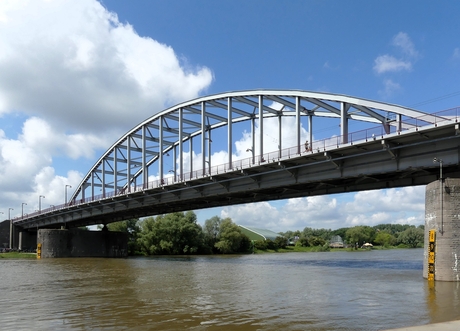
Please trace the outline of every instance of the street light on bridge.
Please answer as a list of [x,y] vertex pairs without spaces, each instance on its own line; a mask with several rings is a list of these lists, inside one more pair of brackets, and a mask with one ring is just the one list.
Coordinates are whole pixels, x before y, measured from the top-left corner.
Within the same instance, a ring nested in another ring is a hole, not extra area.
[[38,212],[41,213],[41,198],[45,198],[45,196],[41,195],[39,197],[39,208]]
[[440,167],[440,204],[441,222],[441,235],[443,235],[443,193],[443,183],[442,170],[443,160],[439,158],[435,157],[433,160],[433,163],[439,163]]
[[65,205],[67,205],[67,187],[72,188],[72,186],[70,185],[65,185]]
[[10,232],[9,247],[10,251],[12,248],[13,232],[13,225],[10,215],[10,211],[15,209],[11,208],[9,208],[8,211],[8,218],[10,222]]
[[24,205],[27,205],[27,203],[22,203],[22,210],[21,217],[23,220],[24,214],[24,207],[23,209]]

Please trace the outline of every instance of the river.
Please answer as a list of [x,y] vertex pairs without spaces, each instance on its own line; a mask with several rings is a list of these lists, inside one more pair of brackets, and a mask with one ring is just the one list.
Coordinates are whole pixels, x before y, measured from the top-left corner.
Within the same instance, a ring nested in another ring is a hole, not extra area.
[[436,283],[433,288],[422,276],[423,249],[350,252],[296,253],[225,256],[159,257],[116,259],[84,259],[0,260],[0,330],[246,330],[378,330],[460,319],[460,287],[458,283]]

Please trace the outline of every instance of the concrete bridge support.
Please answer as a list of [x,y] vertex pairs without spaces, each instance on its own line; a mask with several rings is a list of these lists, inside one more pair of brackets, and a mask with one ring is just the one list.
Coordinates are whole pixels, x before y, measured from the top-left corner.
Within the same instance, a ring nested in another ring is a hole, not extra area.
[[37,244],[41,244],[41,258],[76,257],[126,257],[128,250],[128,237],[127,233],[103,231],[92,231],[77,229],[40,229],[38,232]]
[[423,277],[428,279],[433,278],[437,281],[460,281],[460,178],[446,178],[428,184],[426,188],[425,205],[425,235],[424,244],[425,250],[424,254]]
[[36,229],[27,229],[29,230],[22,229],[11,224],[10,220],[6,220],[0,223],[0,249],[5,248],[5,249],[10,248],[16,250],[25,251],[23,250],[31,251],[36,249],[37,245],[37,233]]

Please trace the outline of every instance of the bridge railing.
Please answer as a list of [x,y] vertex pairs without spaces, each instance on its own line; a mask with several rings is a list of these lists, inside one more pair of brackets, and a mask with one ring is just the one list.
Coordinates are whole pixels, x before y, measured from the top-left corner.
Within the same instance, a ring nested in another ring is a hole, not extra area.
[[[335,136],[315,141],[308,145],[294,146],[279,150],[236,160],[230,164],[226,163],[213,166],[184,173],[182,177],[176,175],[170,176],[165,176],[162,180],[158,179],[139,185],[132,184],[129,189],[126,188],[121,190],[109,192],[77,200],[43,209],[29,214],[24,217],[19,217],[13,218],[13,221],[18,221],[36,216],[42,214],[51,213],[70,207],[124,195],[130,192],[135,192],[163,187],[196,179],[222,174],[231,171],[242,170],[272,162],[276,162],[302,155],[324,152],[330,150],[343,146],[381,139],[390,134],[398,133],[398,127],[393,125],[385,127],[381,126],[366,129],[350,133],[346,136]],[[460,120],[460,107],[458,107],[422,116],[418,118],[410,118],[401,120],[401,127],[399,133],[406,131],[413,130],[430,125],[439,125],[445,123],[458,123]]]

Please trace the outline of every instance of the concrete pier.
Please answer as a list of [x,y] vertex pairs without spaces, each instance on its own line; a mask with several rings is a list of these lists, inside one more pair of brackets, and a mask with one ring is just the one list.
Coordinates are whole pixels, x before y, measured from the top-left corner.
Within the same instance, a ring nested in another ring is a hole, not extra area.
[[460,178],[446,178],[428,184],[426,188],[425,205],[425,227],[423,277],[428,278],[433,277],[435,281],[460,281]]
[[35,250],[37,243],[37,231],[34,229],[24,230],[11,225],[11,222],[8,220],[4,220],[6,221],[0,222],[0,248],[19,250],[19,251],[23,250],[30,251]]
[[128,241],[128,233],[104,231],[93,231],[77,229],[40,229],[38,232],[37,244],[41,244],[41,258],[76,257],[126,257],[128,251],[127,247]]

